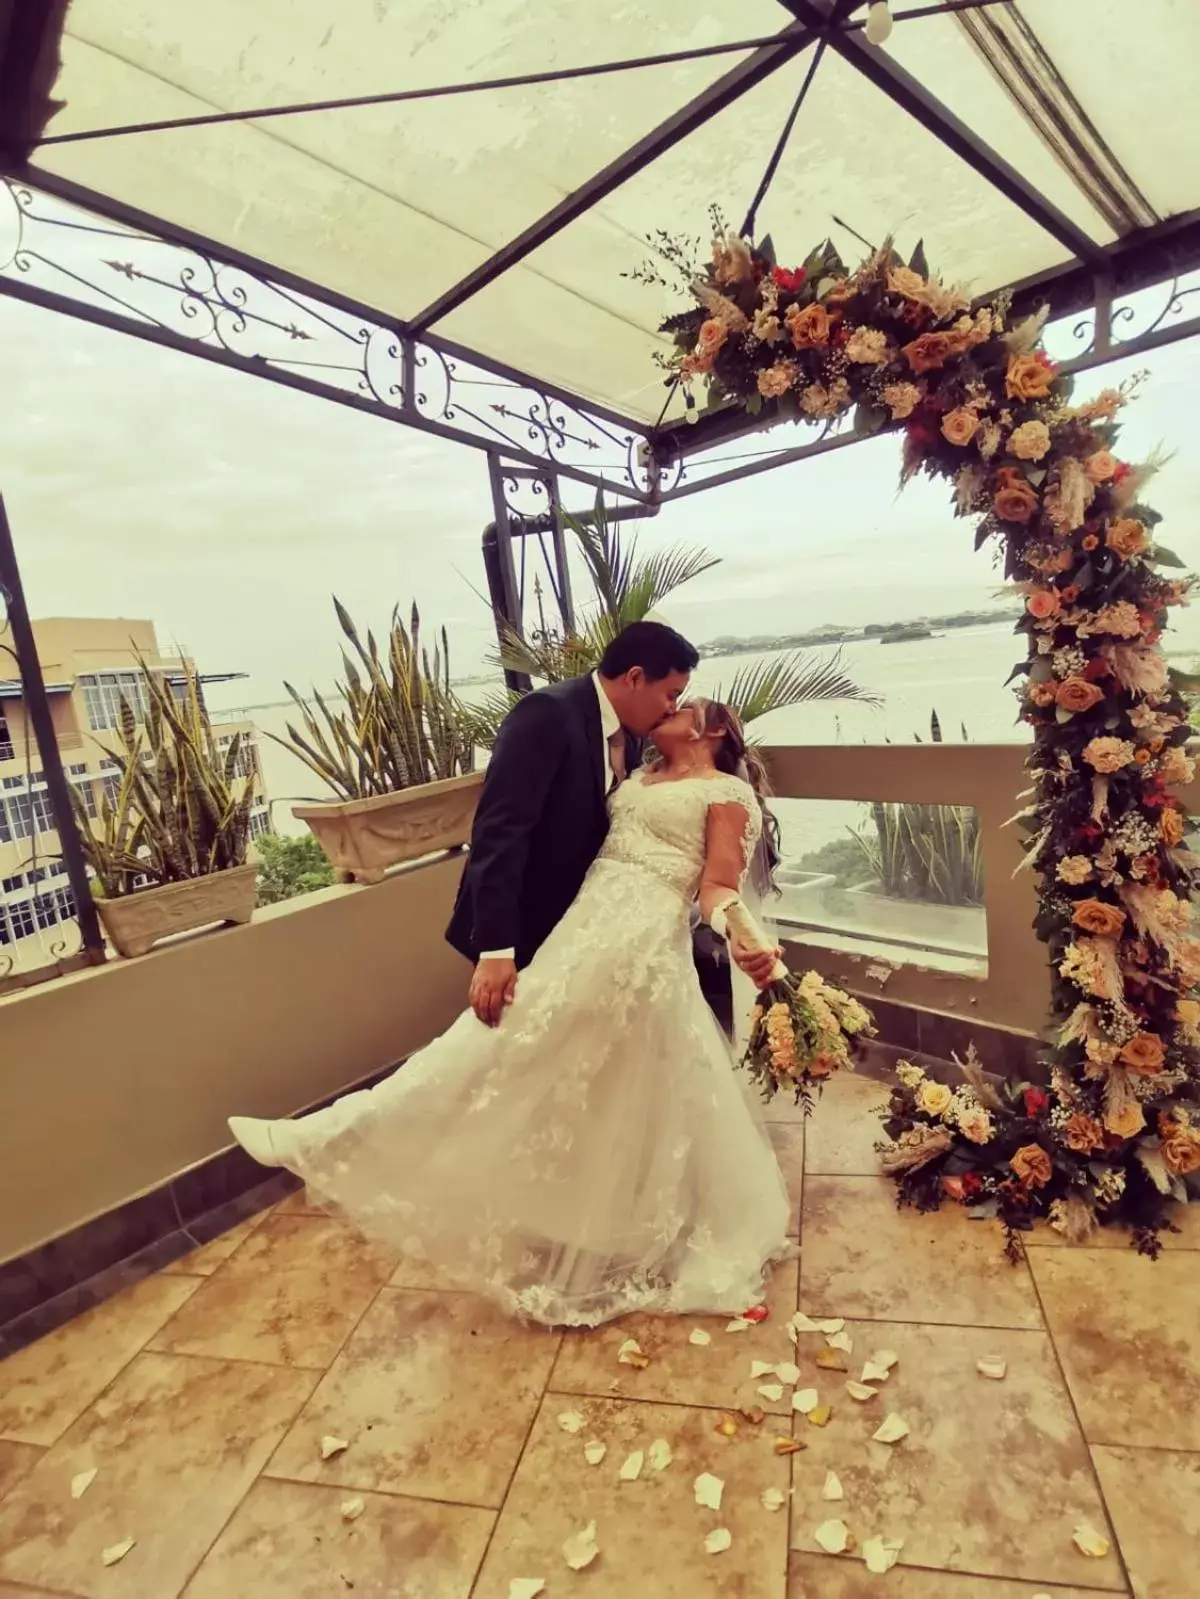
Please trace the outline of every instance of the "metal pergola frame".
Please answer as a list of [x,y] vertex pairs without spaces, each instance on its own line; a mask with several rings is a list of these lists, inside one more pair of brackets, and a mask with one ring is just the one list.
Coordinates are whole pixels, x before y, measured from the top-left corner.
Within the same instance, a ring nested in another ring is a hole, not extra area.
[[[1200,317],[1184,317],[1182,275],[1200,267],[1200,209],[1101,246],[884,51],[867,43],[860,15],[866,0],[778,0],[788,23],[772,38],[475,84],[72,133],[44,141],[150,136],[161,127],[290,115],[637,69],[740,49],[750,53],[414,316],[402,319],[40,168],[28,159],[52,109],[46,62],[57,51],[65,10],[64,0],[28,0],[0,17],[0,190],[17,212],[17,249],[7,266],[0,260],[0,294],[103,326],[481,450],[488,463],[494,516],[484,540],[489,589],[499,620],[523,624],[525,539],[537,538],[562,621],[573,619],[562,522],[562,479],[619,495],[621,516],[653,516],[664,504],[857,442],[845,426],[808,427],[800,444],[783,441],[764,457],[726,467],[698,458],[767,429],[774,418],[730,410],[686,424],[651,425],[440,336],[439,323],[656,160],[808,49],[831,50],[1070,252],[1066,263],[1010,288],[1018,310],[1049,302],[1056,316],[1078,314],[1080,351],[1066,365],[1079,371],[1200,333]],[[42,230],[129,246],[129,261],[96,260],[92,274],[29,238],[35,223]],[[79,901],[86,956],[96,955],[93,909],[69,819],[59,836]],[[1167,282],[1165,304],[1147,328],[1124,340],[1118,334],[1130,314],[1122,298]],[[895,21],[1007,6],[1011,0],[947,0],[937,5],[900,2]],[[166,246],[181,252],[173,278],[134,264],[135,250]],[[307,362],[271,349],[282,338],[306,344],[328,340],[337,358]],[[57,745],[40,748],[48,783],[66,792]],[[77,220],[37,213],[42,194],[89,214]],[[518,485],[543,494],[545,508],[532,513],[515,503]],[[40,671],[18,632],[21,671],[28,685]],[[20,597],[14,555],[0,585]],[[616,467],[589,463],[589,457],[611,451],[619,457]]]

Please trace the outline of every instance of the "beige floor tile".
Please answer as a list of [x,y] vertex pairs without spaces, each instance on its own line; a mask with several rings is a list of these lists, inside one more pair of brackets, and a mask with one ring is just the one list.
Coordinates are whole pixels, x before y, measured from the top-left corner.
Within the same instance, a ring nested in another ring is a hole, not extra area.
[[795,1104],[791,1092],[778,1092],[772,1099],[763,1105],[763,1116],[768,1123],[790,1124],[804,1126],[806,1119],[803,1106]]
[[[522,1325],[473,1295],[385,1290],[323,1380],[271,1463],[269,1475],[494,1508],[499,1505],[551,1370],[561,1335]],[[326,1463],[319,1459],[319,1440],[328,1433],[347,1440],[351,1448]]]
[[1135,1599],[1178,1599],[1186,1587],[1200,1591],[1196,1552],[1200,1547],[1200,1456],[1161,1451],[1102,1448],[1093,1448],[1093,1457],[1133,1587]]
[[870,1574],[861,1561],[811,1556],[795,1556],[787,1599],[1111,1599],[1114,1592],[964,1576],[952,1576],[929,1572],[895,1569],[885,1580]]
[[217,1274],[202,1284],[186,1307],[151,1344],[156,1350],[320,1369],[326,1368],[395,1266],[395,1255],[378,1249],[351,1230],[325,1217],[274,1217],[255,1230]]
[[359,1519],[349,1523],[340,1514],[346,1490],[296,1483],[260,1480],[242,1504],[189,1585],[184,1599],[328,1599],[334,1594],[352,1594],[354,1599],[467,1599],[495,1518],[493,1512],[373,1494],[362,1495],[366,1505]]
[[273,1214],[281,1216],[292,1215],[311,1215],[320,1216],[335,1215],[334,1210],[310,1194],[307,1189],[301,1188],[287,1197],[274,1208]]
[[947,1205],[938,1213],[923,1215],[912,1209],[898,1210],[893,1182],[881,1177],[806,1177],[802,1223],[803,1257],[800,1304],[806,1312],[866,1319],[1023,1328],[1039,1328],[1041,1317],[1032,1281],[1025,1265],[1013,1266],[1005,1259],[1003,1234],[997,1223],[970,1221],[960,1206]]
[[[173,1599],[250,1486],[312,1389],[311,1374],[250,1365],[142,1354],[0,1505],[0,1576],[101,1599]],[[103,1568],[101,1551],[132,1536],[136,1546],[119,1566]],[[80,1500],[71,1499],[68,1488],[74,1474],[96,1467],[98,1476]]]
[[[512,1577],[544,1577],[547,1595],[585,1590],[589,1599],[782,1599],[787,1559],[787,1511],[769,1512],[759,1501],[764,1489],[788,1489],[788,1460],[774,1455],[765,1432],[746,1428],[732,1441],[713,1436],[711,1411],[588,1399],[580,1403],[588,1424],[582,1433],[568,1436],[556,1423],[559,1401],[551,1395],[543,1407],[518,1468],[475,1591],[475,1599],[506,1599]],[[561,1545],[594,1519],[600,1554],[594,1565],[576,1576],[566,1567]],[[656,1439],[665,1439],[674,1456],[670,1466],[656,1474],[646,1463],[639,1481],[620,1482],[620,1466],[633,1451],[646,1451]],[[721,1512],[711,1512],[695,1504],[694,1481],[707,1471],[726,1482]],[[715,1556],[704,1552],[706,1534],[722,1526],[732,1534],[732,1548]],[[606,1443],[607,1455],[598,1467],[588,1465],[583,1445],[592,1438]]]
[[[835,1414],[826,1429],[806,1429],[807,1450],[794,1457],[793,1546],[809,1555],[820,1553],[812,1535],[831,1510],[821,1496],[829,1470],[840,1477],[846,1498],[836,1509],[860,1543],[873,1535],[904,1540],[903,1565],[1069,1585],[1086,1577],[1092,1587],[1121,1587],[1118,1560],[1087,1561],[1072,1547],[1072,1531],[1086,1518],[1102,1531],[1106,1525],[1088,1454],[1048,1338],[1044,1334],[991,1329],[851,1323],[856,1359],[873,1353],[883,1337],[900,1360],[878,1398],[864,1405],[831,1391]],[[872,1435],[889,1412],[903,1417],[911,1434],[895,1447],[872,1442]],[[995,1352],[1008,1362],[1008,1376],[1002,1383],[978,1375],[976,1361]]]
[[1030,1250],[1030,1258],[1051,1331],[1090,1443],[1200,1451],[1200,1280],[1189,1252],[1164,1253],[1156,1263],[1135,1255],[1105,1250]]
[[[1170,1250],[1200,1250],[1200,1205],[1170,1205],[1168,1211],[1170,1219],[1178,1229],[1178,1233],[1164,1232],[1160,1236],[1164,1248]],[[1115,1227],[1100,1227],[1089,1236],[1085,1245],[1076,1247],[1113,1249],[1133,1252],[1132,1235],[1128,1229]],[[1025,1237],[1026,1247],[1069,1248],[1066,1238],[1047,1225],[1039,1225]]]
[[0,1436],[11,1441],[52,1445],[198,1288],[196,1279],[152,1277],[119,1294],[0,1363]]
[[20,1478],[24,1476],[36,1463],[44,1453],[44,1449],[31,1445],[0,1441],[0,1498],[4,1497]]
[[10,1583],[0,1580],[0,1599],[53,1599],[51,1591],[43,1588],[36,1589]]
[[[784,1329],[796,1303],[797,1262],[793,1260],[777,1266],[768,1293],[769,1320],[733,1334],[726,1331],[730,1318],[633,1315],[595,1330],[567,1332],[551,1381],[552,1392],[610,1397],[614,1392],[631,1399],[724,1408],[757,1406],[781,1414],[790,1414],[790,1390],[776,1403],[758,1396],[757,1386],[770,1379],[750,1377],[751,1361],[783,1362],[795,1354]],[[618,1362],[620,1346],[633,1338],[650,1361],[644,1370]],[[698,1327],[710,1332],[711,1343],[704,1347],[690,1345],[689,1334]]]
[[237,1224],[227,1232],[205,1245],[201,1246],[163,1268],[164,1275],[210,1276],[228,1261],[264,1220],[264,1216],[256,1216]]
[[834,1078],[817,1104],[807,1127],[805,1170],[808,1175],[878,1175],[880,1168],[875,1146],[883,1136],[878,1108],[888,1103],[890,1087],[877,1080],[853,1074],[843,1074]]
[[797,1232],[802,1194],[805,1165],[805,1128],[799,1123],[768,1123],[772,1143],[785,1180],[792,1208],[792,1222],[789,1230],[794,1236]]

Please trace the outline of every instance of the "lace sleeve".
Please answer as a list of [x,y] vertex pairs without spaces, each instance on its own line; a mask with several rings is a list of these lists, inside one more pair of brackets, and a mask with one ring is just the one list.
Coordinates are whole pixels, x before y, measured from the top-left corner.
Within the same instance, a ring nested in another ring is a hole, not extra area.
[[746,873],[753,859],[763,829],[762,814],[757,795],[749,784],[734,776],[726,776],[717,781],[715,793],[710,796],[710,825],[714,811],[723,810],[732,818],[735,806],[742,814],[741,842],[742,852],[741,874]]

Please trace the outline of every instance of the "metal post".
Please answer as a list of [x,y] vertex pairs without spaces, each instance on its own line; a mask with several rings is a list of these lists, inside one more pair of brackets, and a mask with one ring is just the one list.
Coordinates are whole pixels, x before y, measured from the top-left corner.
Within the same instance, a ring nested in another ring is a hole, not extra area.
[[95,965],[106,960],[104,941],[76,828],[69,787],[64,770],[20,576],[4,501],[0,494],[0,596],[5,603],[23,689],[23,700],[27,719],[32,725],[60,842],[61,854],[75,903],[83,949]]
[[[511,515],[504,494],[504,463],[498,454],[488,450],[487,455],[494,515],[493,523],[486,528],[483,537],[483,557],[499,642],[503,643],[503,627],[505,623],[523,634],[523,613],[512,555]],[[527,674],[505,670],[505,682],[511,690],[521,693],[528,692],[533,686]]]

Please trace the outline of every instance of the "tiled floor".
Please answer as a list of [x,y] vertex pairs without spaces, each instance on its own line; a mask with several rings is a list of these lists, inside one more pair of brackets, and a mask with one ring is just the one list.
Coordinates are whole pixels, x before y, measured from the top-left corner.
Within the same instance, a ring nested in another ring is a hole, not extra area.
[[[766,1324],[728,1333],[724,1319],[637,1319],[587,1335],[524,1328],[371,1246],[297,1196],[0,1364],[0,1599],[58,1595],[119,1599],[506,1599],[538,1592],[603,1599],[1054,1599],[1183,1599],[1200,1593],[1200,1228],[1188,1225],[1156,1266],[1114,1249],[1112,1238],[1080,1251],[1039,1235],[1019,1269],[1004,1264],[997,1231],[952,1212],[933,1218],[895,1212],[891,1188],[873,1173],[877,1084],[851,1078],[830,1090],[808,1129],[784,1111],[774,1132],[795,1202],[802,1257],[776,1272]],[[797,1307],[817,1318],[846,1318],[849,1376],[879,1348],[899,1358],[879,1397],[856,1403],[819,1334],[802,1334],[794,1352],[784,1324]],[[792,1361],[833,1414],[822,1428],[791,1412],[790,1395],[760,1397],[750,1363]],[[594,1521],[600,1554],[584,1572],[568,1569],[562,1544]],[[874,1539],[904,1540],[895,1571],[871,1576],[860,1551]],[[1113,1540],[1108,1554],[1089,1560],[1072,1543],[1082,1522]],[[823,1553],[818,1528],[843,1520],[854,1545],[841,1557]],[[705,1472],[725,1483],[720,1512],[697,1505],[693,1484]],[[891,1447],[872,1438],[889,1412],[906,1420],[909,1436]],[[643,1371],[616,1360],[628,1336],[650,1357]],[[1005,1381],[987,1381],[976,1368],[985,1355],[1007,1361]],[[733,1540],[723,1553],[706,1553],[705,1538],[720,1528]],[[331,1434],[349,1446],[323,1461],[321,1440]],[[131,1538],[132,1549],[108,1567],[103,1552]],[[636,1480],[621,1480],[623,1463],[644,1456]],[[776,1439],[793,1436],[803,1449],[777,1454]],[[599,1464],[584,1456],[590,1442],[606,1445]]]

